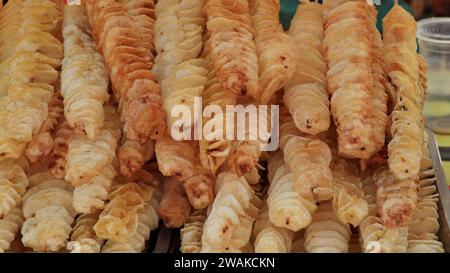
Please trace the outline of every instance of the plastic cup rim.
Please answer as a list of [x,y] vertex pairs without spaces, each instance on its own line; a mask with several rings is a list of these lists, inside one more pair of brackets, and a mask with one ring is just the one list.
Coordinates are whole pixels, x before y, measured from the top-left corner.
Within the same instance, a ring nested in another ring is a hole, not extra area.
[[430,18],[423,19],[419,21],[418,22],[417,32],[416,35],[418,40],[424,41],[437,44],[441,44],[450,45],[450,35],[448,36],[449,38],[448,40],[441,40],[434,38],[426,37],[423,33],[422,27],[428,24],[436,22],[446,22],[450,23],[450,17],[432,17]]

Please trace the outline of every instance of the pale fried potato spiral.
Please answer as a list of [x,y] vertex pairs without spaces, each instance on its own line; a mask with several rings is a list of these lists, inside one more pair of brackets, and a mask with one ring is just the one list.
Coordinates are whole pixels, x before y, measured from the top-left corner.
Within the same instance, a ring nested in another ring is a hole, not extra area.
[[[330,115],[328,94],[326,90],[326,70],[327,68],[322,51],[321,45],[323,41],[323,18],[321,5],[314,3],[306,3],[298,7],[296,14],[292,20],[289,32],[296,42],[294,49],[296,53],[296,69],[292,77],[285,86],[284,103],[289,110],[298,129],[303,132],[314,135],[326,131],[330,125]],[[303,54],[303,52],[308,50],[309,54]]]
[[201,251],[202,243],[203,226],[206,219],[206,210],[194,210],[191,214],[182,228],[181,227],[180,234],[181,244],[180,251],[183,253],[198,253]]
[[25,193],[28,186],[28,179],[26,174],[23,168],[18,164],[14,161],[10,160],[8,161],[0,162],[0,218],[6,215],[15,207],[21,203],[22,197]]
[[252,23],[255,30],[255,41],[259,65],[259,87],[257,90],[253,89],[249,89],[249,95],[253,97],[256,101],[266,104],[270,101],[276,92],[282,89],[285,84],[292,76],[296,67],[295,50],[294,41],[291,36],[285,34],[279,20],[279,16],[280,6],[279,1],[267,0],[253,0],[250,4]]
[[99,211],[91,214],[83,214],[78,217],[74,226],[73,229],[70,240],[67,245],[67,249],[71,251],[71,253],[99,253],[102,245],[103,245],[103,241],[101,238],[97,237],[93,228],[96,222],[98,221]]
[[7,213],[0,217],[0,253],[4,253],[5,251],[9,250],[14,239],[19,231],[21,226],[24,221],[23,212],[22,214],[21,205],[13,208]]
[[31,187],[23,197],[23,212],[26,219],[21,229],[23,246],[31,247],[35,251],[43,252],[50,251],[58,251],[65,246],[72,230],[72,224],[76,215],[75,210],[72,205],[73,198],[71,185],[63,180],[58,179],[54,177],[49,173],[36,173],[29,178]]

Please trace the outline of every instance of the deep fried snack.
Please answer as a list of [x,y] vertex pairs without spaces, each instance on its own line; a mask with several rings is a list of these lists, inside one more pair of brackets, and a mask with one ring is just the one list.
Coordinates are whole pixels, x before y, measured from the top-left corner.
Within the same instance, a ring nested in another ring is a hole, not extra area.
[[21,206],[18,206],[13,208],[7,213],[0,217],[0,253],[4,253],[6,251],[10,249],[12,243],[16,237],[16,236],[19,231],[24,219],[22,211]]
[[116,99],[119,103],[121,116],[128,139],[145,143],[150,139],[156,139],[164,135],[166,130],[165,115],[162,105],[160,88],[155,80],[155,76],[150,70],[153,65],[153,54],[149,49],[149,45],[145,35],[138,23],[124,5],[113,0],[99,0],[95,1],[87,0],[83,4],[89,19],[98,48],[104,57]]
[[384,224],[389,227],[406,226],[410,222],[412,217],[416,210],[418,197],[417,190],[417,185],[415,181],[410,179],[398,181],[387,166],[382,166],[374,174],[374,181],[376,181],[377,187],[377,203],[379,207],[379,213]]
[[245,247],[249,242],[251,236],[253,223],[257,217],[258,211],[261,201],[255,194],[243,177],[239,177],[235,174],[231,172],[223,172],[219,174],[216,185],[216,197],[212,205],[210,212],[204,225],[204,229],[202,239],[202,248],[201,252],[242,252],[241,248]]
[[316,138],[295,136],[288,140],[284,148],[284,158],[286,163],[294,176],[294,186],[303,197],[312,200],[328,200],[332,197],[333,191],[333,184],[331,171],[329,167],[332,157],[330,149],[326,143]]
[[174,177],[166,178],[163,185],[163,193],[161,202],[159,210],[159,213],[164,222],[165,226],[169,228],[179,228],[184,225],[190,215],[191,207],[186,195],[184,188],[182,184],[178,179]]
[[112,240],[107,241],[102,249],[102,253],[139,253],[145,250],[146,244],[150,236],[150,232],[158,227],[159,217],[158,213],[159,205],[160,194],[156,191],[152,196],[150,200],[145,203],[144,207],[138,214],[138,220],[137,229],[136,233],[125,242],[120,242]]
[[30,162],[31,164],[36,163],[42,160],[46,157],[50,155],[53,150],[54,146],[53,134],[57,127],[59,120],[63,113],[63,104],[61,100],[57,97],[53,97],[49,105],[48,116],[42,125],[38,133],[34,135],[32,139],[25,150],[25,154]]
[[267,104],[272,98],[277,91],[281,90],[287,81],[291,78],[294,73],[296,66],[295,50],[294,41],[291,36],[285,34],[279,20],[279,16],[280,6],[279,1],[267,0],[258,1],[252,0],[250,4],[252,22],[255,33],[255,41],[259,65],[259,86],[258,90],[250,89],[248,94],[263,104]]
[[310,253],[347,253],[349,246],[348,244],[351,234],[348,224],[344,224],[339,221],[332,210],[331,204],[327,202],[321,203],[313,217],[313,221],[307,228],[304,236],[305,240],[304,242],[305,250]]
[[416,179],[420,170],[420,163],[422,156],[423,134],[424,120],[421,112],[425,95],[424,87],[426,86],[426,78],[424,81],[424,74],[426,67],[416,53],[417,48],[416,41],[416,23],[413,17],[399,5],[395,5],[386,16],[383,20],[383,31],[385,54],[385,63],[387,72],[390,80],[395,90],[395,104],[394,109],[391,115],[392,119],[391,131],[392,139],[389,143],[388,147],[389,157],[389,167],[396,178],[400,180],[411,179]]
[[253,39],[254,35],[249,8],[248,1],[238,0],[231,1],[219,0],[207,1],[205,8],[207,19],[207,28],[211,46],[211,54],[214,68],[221,84],[225,88],[230,90],[239,95],[252,94],[257,94],[258,90],[258,59],[256,53],[256,47]]
[[202,246],[202,241],[203,227],[207,216],[206,214],[206,210],[193,210],[184,225],[180,230],[180,236],[181,242],[180,251],[183,253],[200,253]]
[[61,92],[64,99],[64,109],[65,117],[71,127],[75,132],[86,134],[89,139],[95,139],[103,125],[105,115],[103,106],[109,98],[108,91],[109,80],[103,57],[97,52],[95,42],[91,36],[91,32],[87,17],[81,6],[67,5],[64,9],[64,21],[63,25],[64,47],[64,56],[61,75]]
[[94,227],[97,236],[103,239],[121,243],[125,243],[138,232],[139,214],[145,207],[146,202],[152,199],[153,194],[156,194],[157,190],[151,186],[141,183],[130,182],[122,185],[118,185],[116,189],[110,193],[108,197],[109,201],[104,209],[101,213],[97,222]]
[[211,174],[209,170],[203,167],[198,160],[194,166],[194,167],[192,176],[186,179],[183,183],[188,199],[190,203],[194,209],[204,209],[212,203],[214,199],[214,190],[215,176]]
[[367,202],[364,198],[364,193],[362,189],[362,185],[361,180],[358,175],[358,168],[351,162],[342,158],[334,158],[330,167],[332,172],[334,188],[333,189],[333,197],[332,204],[334,213],[335,212],[337,219],[344,223],[352,224],[356,228],[369,213],[369,208]]
[[253,233],[255,237],[254,247],[255,249],[254,253],[289,253],[291,250],[291,246],[293,238],[294,233],[290,230],[275,226],[269,220],[269,212],[267,206],[264,206],[260,211],[259,215],[256,221],[254,226]]
[[74,226],[73,229],[70,240],[67,245],[67,249],[71,251],[71,253],[99,253],[101,248],[103,244],[103,240],[97,236],[93,228],[96,222],[98,221],[99,211],[91,214],[83,214],[78,217]]
[[117,115],[113,106],[105,106],[105,112],[107,115],[103,127],[95,140],[88,139],[87,135],[79,134],[73,135],[69,141],[65,169],[65,179],[71,183],[75,188],[74,193],[74,206],[78,213],[90,213],[99,208],[102,208],[111,187],[112,181],[116,174],[116,172],[112,164],[115,159],[115,154],[118,141],[120,137],[120,132]]
[[23,245],[27,247],[31,247],[34,251],[44,252],[49,251],[57,251],[65,247],[68,239],[72,230],[72,224],[76,215],[75,209],[72,206],[73,197],[72,196],[72,189],[71,185],[63,180],[55,178],[48,172],[34,174],[29,179],[31,187],[23,197],[23,210],[25,221],[21,229]]
[[[285,87],[284,101],[286,106],[289,110],[298,129],[303,132],[314,135],[326,131],[330,125],[329,97],[326,88],[326,74],[327,68],[322,51],[323,35],[324,29],[323,25],[322,8],[320,4],[307,2],[299,6],[290,26],[289,33],[296,42],[294,49],[296,53],[296,68],[291,79],[287,83]],[[306,50],[309,54],[303,54]]]
[[154,143],[151,139],[146,143],[143,144],[139,142],[135,141],[129,140],[124,137],[121,139],[125,141],[120,147],[117,154],[119,162],[121,174],[126,177],[130,177],[140,169],[144,166],[145,162],[149,161],[150,159],[154,157]]
[[193,143],[186,141],[177,141],[173,140],[169,135],[156,141],[155,148],[155,152],[159,168],[161,172],[164,176],[174,176],[183,181],[189,177],[193,176],[194,166],[194,152]]
[[26,174],[23,168],[13,160],[9,160],[0,163],[0,218],[6,215],[15,207],[21,203],[22,197],[25,193],[28,186],[28,179]]

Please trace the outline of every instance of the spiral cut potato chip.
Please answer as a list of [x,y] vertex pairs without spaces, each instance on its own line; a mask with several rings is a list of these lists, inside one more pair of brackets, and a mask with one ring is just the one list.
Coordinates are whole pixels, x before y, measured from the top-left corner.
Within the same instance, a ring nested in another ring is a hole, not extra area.
[[141,143],[137,141],[128,140],[123,135],[122,140],[123,142],[118,151],[117,156],[119,161],[120,169],[121,174],[126,177],[130,177],[134,174],[148,161],[154,157],[155,150],[154,143],[151,139],[146,143]]
[[195,163],[192,176],[186,179],[183,183],[186,193],[188,199],[193,208],[198,209],[204,209],[212,203],[214,199],[214,190],[215,176],[211,174],[209,170],[203,167],[198,160]]
[[61,83],[61,92],[64,99],[64,109],[65,117],[70,126],[75,132],[85,134],[88,138],[93,140],[98,136],[103,125],[105,115],[103,106],[109,98],[108,91],[109,80],[103,57],[97,52],[95,42],[91,36],[91,31],[87,17],[81,6],[69,5],[64,8],[63,36],[64,38],[64,58],[62,62]]
[[78,217],[74,226],[73,231],[71,235],[70,242],[67,243],[67,249],[71,251],[71,253],[99,253],[101,248],[103,244],[103,239],[99,238],[96,234],[93,228],[96,222],[98,221],[99,211],[89,214],[83,214]]
[[412,217],[412,219],[408,226],[409,227],[408,240],[408,252],[413,253],[444,253],[443,244],[438,239],[437,233],[438,233],[440,226],[438,220],[438,206],[437,208],[438,197],[435,184],[436,179],[433,174],[429,174],[428,170],[420,172],[419,190],[418,194],[419,196],[416,213]]
[[202,140],[199,140],[199,157],[203,166],[214,174],[215,174],[222,165],[227,161],[231,148],[231,141],[226,139],[225,135],[226,129],[226,122],[227,105],[235,105],[237,102],[237,96],[231,91],[223,87],[220,82],[215,71],[211,51],[211,44],[209,40],[205,43],[205,47],[202,55],[205,62],[205,67],[208,69],[207,80],[202,96],[203,107],[210,105],[215,105],[219,106],[224,114],[217,114],[209,118],[203,118],[203,124],[225,124],[221,133],[222,138],[214,138],[215,135],[212,136],[205,134]]
[[[60,27],[62,16],[60,2],[46,1],[13,1],[1,9],[1,23],[0,38],[3,42],[0,51],[0,103],[1,107],[0,116],[0,161],[10,158],[17,159],[24,153],[27,143],[32,140],[33,136],[43,132],[46,128],[41,129],[47,118],[49,104],[59,80],[58,71],[61,65],[62,51],[61,42],[55,37],[61,31]],[[45,142],[49,141],[48,135],[35,137]]]
[[194,150],[193,143],[188,141],[175,141],[169,136],[160,139],[156,141],[155,150],[157,160],[159,169],[164,176],[174,176],[183,181],[192,176],[194,167]]
[[164,112],[162,105],[160,88],[155,80],[155,76],[150,70],[153,65],[153,54],[149,48],[149,41],[145,39],[149,33],[143,31],[139,24],[132,11],[123,4],[113,0],[87,0],[82,2],[88,16],[99,51],[104,57],[116,99],[119,103],[121,119],[124,123],[124,130],[128,139],[145,143],[150,139],[156,139],[165,134],[166,129]]
[[364,198],[364,194],[362,187],[361,179],[359,177],[357,166],[356,166],[347,160],[342,158],[333,158],[331,165],[331,169],[333,177],[334,186],[333,191],[333,198],[332,202],[333,210],[338,218],[341,222],[351,224],[356,228],[369,213],[369,208],[367,202]]
[[345,157],[367,159],[380,150],[384,143],[385,129],[387,125],[387,94],[385,88],[386,77],[383,70],[384,63],[383,58],[383,47],[380,35],[375,28],[376,16],[376,9],[365,1],[340,1],[338,5],[330,5],[326,7],[324,39],[325,58],[328,65],[327,79],[328,91],[332,94],[331,107],[338,134],[339,153]]
[[29,143],[25,151],[25,155],[32,164],[40,161],[50,155],[54,148],[54,142],[53,135],[56,130],[61,117],[63,113],[63,102],[58,97],[54,96],[49,103],[48,116],[42,125],[39,131],[36,135],[33,135],[32,139]]
[[244,247],[249,243],[252,232],[253,223],[257,217],[261,201],[255,194],[243,177],[239,177],[235,174],[231,172],[223,172],[218,175],[215,192],[216,196],[204,225],[204,230],[202,238],[202,248],[201,252],[242,252]]
[[21,226],[24,221],[24,219],[22,211],[21,206],[17,206],[12,208],[9,212],[0,217],[0,253],[3,253],[11,248],[11,243],[15,240],[16,236],[19,231]]
[[255,31],[254,39],[255,41],[259,67],[259,85],[258,89],[250,89],[248,94],[261,103],[266,104],[270,101],[276,92],[282,89],[285,84],[292,76],[295,70],[296,64],[294,41],[289,35],[285,34],[279,20],[280,5],[279,1],[267,0],[251,0],[250,3],[250,12],[252,20],[252,24]]
[[146,244],[150,236],[150,232],[158,227],[159,217],[158,213],[160,198],[160,193],[155,191],[150,200],[146,201],[143,209],[139,211],[138,218],[137,229],[133,236],[129,237],[125,242],[121,242],[112,240],[108,240],[105,244],[102,249],[102,253],[139,253],[145,250]]
[[397,4],[390,11],[383,20],[383,32],[385,48],[385,57],[386,69],[391,82],[395,91],[396,102],[391,116],[392,120],[391,132],[392,138],[388,145],[389,159],[389,167],[394,175],[399,180],[412,179],[416,180],[420,169],[420,163],[422,154],[424,119],[421,112],[424,100],[426,83],[420,75],[426,72],[426,68],[416,52],[417,49],[415,32],[417,27],[414,17]]
[[293,238],[294,233],[287,229],[273,225],[269,219],[269,212],[267,206],[264,206],[260,211],[259,215],[256,221],[253,229],[253,233],[255,237],[254,248],[254,253],[289,253],[291,250],[291,246]]
[[108,196],[109,201],[101,213],[98,222],[95,224],[94,229],[98,237],[114,242],[125,243],[138,233],[139,219],[139,215],[145,208],[146,203],[150,201],[153,197],[153,195],[157,195],[157,189],[149,185],[142,183],[130,182],[128,183],[119,185]]
[[257,94],[259,88],[258,83],[258,60],[256,52],[256,46],[253,40],[254,36],[248,1],[240,0],[213,0],[207,2],[205,8],[207,19],[207,28],[211,50],[212,62],[218,78],[222,86],[238,95],[253,94]]
[[[303,132],[314,135],[326,131],[330,125],[329,97],[326,88],[326,74],[327,68],[322,51],[322,46],[324,35],[322,9],[320,4],[307,2],[299,6],[290,26],[289,35],[293,37],[295,44],[294,50],[296,53],[296,68],[291,79],[287,83],[285,87],[284,100],[286,106],[289,110],[298,129]],[[308,51],[308,55],[303,53]]]
[[418,197],[417,192],[417,185],[415,181],[411,179],[400,181],[398,181],[387,166],[381,166],[374,174],[374,179],[377,184],[377,203],[379,207],[379,213],[385,225],[389,227],[405,226],[408,224],[416,210],[417,201]]
[[159,210],[159,213],[166,227],[171,228],[178,228],[182,227],[187,220],[190,214],[191,210],[191,206],[187,198],[185,191],[181,182],[175,177],[170,177],[165,179],[163,186],[163,193]]
[[23,213],[26,220],[23,224],[21,231],[22,235],[22,242],[24,246],[29,247],[38,252],[57,251],[65,247],[72,230],[72,224],[76,215],[76,212],[72,205],[73,200],[72,189],[71,185],[65,181],[54,177],[48,172],[42,172],[29,177],[31,187],[23,197]]
[[304,235],[305,240],[304,242],[305,250],[310,253],[347,253],[348,251],[349,245],[348,245],[351,234],[349,226],[340,222],[336,217],[329,202],[321,203],[313,217],[313,221],[307,228]]
[[65,169],[65,179],[75,187],[74,192],[74,206],[78,213],[90,213],[99,208],[103,208],[104,201],[107,197],[114,177],[117,173],[112,165],[115,158],[115,153],[118,141],[120,137],[120,132],[117,115],[114,107],[108,105],[105,108],[106,117],[103,128],[100,130],[99,134],[95,140],[89,139],[85,134],[74,134],[69,141]]
[[193,210],[182,228],[181,227],[180,234],[181,244],[180,251],[183,253],[199,253],[202,247],[202,243],[201,238],[202,240],[203,229],[204,223],[206,219],[206,210]]
[[15,207],[21,203],[22,197],[25,193],[28,186],[28,179],[23,167],[19,165],[16,161],[8,160],[0,163],[0,218],[6,215]]

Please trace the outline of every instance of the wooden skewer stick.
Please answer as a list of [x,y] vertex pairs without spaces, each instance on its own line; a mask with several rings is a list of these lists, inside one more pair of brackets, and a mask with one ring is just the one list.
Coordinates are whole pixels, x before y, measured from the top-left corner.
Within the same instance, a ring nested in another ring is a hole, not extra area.
[[398,0],[394,0],[394,5],[398,5]]

